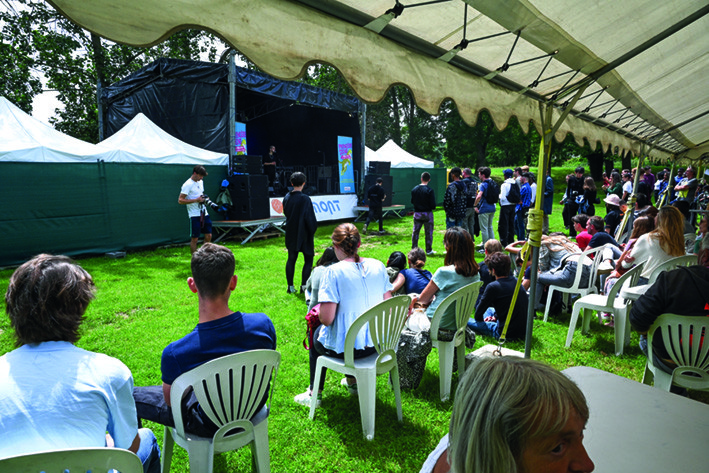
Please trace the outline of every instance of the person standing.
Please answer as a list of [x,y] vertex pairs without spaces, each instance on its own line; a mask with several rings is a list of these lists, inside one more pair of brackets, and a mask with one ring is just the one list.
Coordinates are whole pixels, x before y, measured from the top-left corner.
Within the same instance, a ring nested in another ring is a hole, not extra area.
[[193,169],[193,174],[182,186],[178,199],[179,205],[186,205],[191,224],[191,231],[190,250],[193,255],[197,249],[197,245],[200,234],[204,234],[204,243],[211,243],[212,233],[212,223],[205,205],[208,199],[204,192],[203,179],[208,174],[204,166],[200,165],[196,165]]
[[436,206],[435,194],[433,189],[428,185],[432,176],[427,172],[421,173],[421,183],[413,188],[411,192],[411,202],[414,207],[412,242],[412,249],[418,247],[418,243],[421,227],[424,226],[426,252],[429,256],[434,254],[432,247],[433,239],[434,219],[433,212]]
[[291,175],[290,180],[293,190],[287,194],[283,200],[283,211],[286,218],[286,224],[285,241],[288,252],[288,257],[286,265],[286,275],[288,287],[287,293],[295,293],[294,278],[296,261],[299,253],[303,253],[304,261],[301,280],[300,292],[303,293],[312,269],[314,253],[314,235],[317,229],[317,222],[310,197],[302,192],[306,182],[305,174],[296,172]]
[[475,219],[476,215],[475,208],[475,200],[477,192],[477,186],[475,182],[472,178],[472,172],[470,168],[465,168],[463,171],[463,177],[462,181],[465,185],[466,201],[466,212],[463,218],[461,227],[467,230],[473,239],[474,241],[475,233]]
[[553,180],[550,174],[551,172],[551,168],[547,168],[547,175],[545,181],[544,198],[542,207],[544,215],[543,216],[543,234],[549,234],[549,216],[552,212],[554,185]]
[[519,242],[527,239],[526,230],[527,216],[531,202],[532,195],[531,192],[531,187],[528,182],[529,173],[524,173],[520,176],[522,184],[520,191],[520,201],[515,208],[515,233]]
[[677,192],[678,198],[688,201],[691,205],[694,201],[696,190],[698,186],[698,182],[695,176],[695,170],[689,166],[684,173],[684,178],[680,181],[679,185],[675,186],[674,190]]
[[[512,169],[504,169],[503,174],[505,180],[501,186],[500,195],[500,215],[498,225],[498,233],[503,247],[507,246],[515,241],[514,232],[515,204],[518,202],[509,201],[510,191],[513,186],[518,186],[514,178]],[[516,191],[519,191],[519,187],[516,187]]]
[[569,229],[569,237],[575,237],[576,233],[572,220],[573,216],[577,214],[579,205],[576,201],[576,197],[583,194],[584,176],[584,168],[580,166],[575,169],[574,175],[569,177],[567,183],[566,198],[563,211],[564,226]]
[[382,235],[385,233],[383,227],[383,201],[385,200],[386,196],[385,192],[382,187],[383,183],[383,178],[378,177],[375,184],[368,189],[367,194],[369,210],[367,218],[362,232],[367,235],[367,228],[371,221],[378,220],[379,226],[379,234]]
[[[217,358],[246,351],[262,349],[276,350],[276,335],[274,325],[268,316],[262,313],[249,313],[233,312],[229,307],[229,299],[237,284],[234,255],[229,248],[207,243],[193,255],[191,261],[192,276],[186,279],[189,290],[198,295],[198,323],[194,329],[181,338],[171,343],[163,350],[160,365],[162,385],[142,387],[135,387],[133,391],[138,417],[167,426],[174,427],[170,395],[173,383],[181,375]],[[182,399],[182,415],[186,432],[201,437],[212,438],[219,428],[207,417],[193,392]],[[269,397],[267,392],[255,412],[259,411]]]
[[[480,167],[478,171],[481,182],[475,203],[482,235],[482,242],[483,246],[490,239],[495,239],[494,231],[492,226],[496,203],[499,199],[499,189],[490,177],[491,171],[489,167]],[[484,248],[478,251],[484,254]]]
[[276,148],[274,145],[270,145],[268,154],[264,156],[262,161],[264,170],[264,172],[268,177],[269,187],[273,187],[276,179],[276,172],[277,162]]
[[145,472],[156,473],[160,471],[159,449],[154,434],[148,429],[138,427],[135,403],[132,396],[133,380],[130,370],[119,360],[103,354],[91,352],[77,347],[84,315],[95,294],[94,281],[86,271],[66,257],[41,254],[20,266],[12,275],[5,298],[7,315],[13,328],[18,348],[0,357],[0,433],[0,458],[49,450],[103,447],[110,445],[133,452],[140,458]]
[[462,226],[466,210],[465,189],[465,185],[461,180],[461,169],[458,167],[453,167],[449,173],[450,183],[447,188],[444,198],[444,208],[446,215],[446,229],[456,226]]

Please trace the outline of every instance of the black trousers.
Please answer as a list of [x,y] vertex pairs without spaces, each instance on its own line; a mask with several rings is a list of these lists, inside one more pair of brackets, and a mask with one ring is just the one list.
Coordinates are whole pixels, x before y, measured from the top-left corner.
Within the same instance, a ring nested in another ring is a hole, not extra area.
[[515,206],[514,204],[512,205],[507,205],[501,206],[500,215],[498,225],[498,232],[503,248],[515,241],[514,232]]
[[567,201],[562,212],[564,222],[564,226],[569,229],[569,236],[575,237],[577,233],[574,227],[572,219],[578,212],[578,204],[574,201]]
[[383,211],[382,207],[372,207],[370,206],[368,215],[365,224],[367,227],[371,221],[378,221],[379,225],[379,231],[383,231]]

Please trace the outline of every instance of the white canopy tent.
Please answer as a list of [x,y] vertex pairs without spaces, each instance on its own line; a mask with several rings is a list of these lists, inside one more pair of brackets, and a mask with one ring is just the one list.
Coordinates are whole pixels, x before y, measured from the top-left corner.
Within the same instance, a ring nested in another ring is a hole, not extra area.
[[601,1],[565,0],[456,0],[402,4],[396,0],[261,0],[233,0],[226,4],[219,0],[92,0],[51,0],[57,8],[80,25],[110,39],[132,45],[151,45],[187,25],[206,28],[226,39],[264,71],[278,78],[291,79],[302,74],[308,64],[317,61],[331,64],[338,69],[361,98],[372,103],[381,99],[392,84],[404,84],[411,89],[419,107],[434,115],[445,98],[453,98],[463,119],[473,125],[480,111],[487,108],[498,128],[503,129],[514,114],[525,131],[531,120],[539,130],[543,120],[537,102],[553,105],[553,123],[568,104],[570,114],[554,132],[558,141],[571,131],[579,144],[586,140],[621,153],[640,153],[642,141],[653,145],[650,154],[659,158],[684,154],[696,157],[706,152],[709,141],[709,88],[706,83],[709,56],[706,52],[709,6],[705,0],[687,0],[663,3],[652,0]]
[[434,168],[434,162],[427,160],[415,156],[402,149],[392,140],[388,140],[384,145],[377,150],[372,160],[365,150],[365,167],[371,161],[386,161],[391,163],[391,168]]
[[109,161],[115,159],[117,151],[109,149],[82,141],[59,132],[49,125],[34,118],[24,112],[4,97],[0,97],[0,152],[0,162],[72,163],[93,162],[100,160]]
[[120,130],[99,144],[105,148],[119,151],[121,162],[136,162],[160,164],[177,164],[228,165],[228,155],[205,150],[186,143],[170,135],[155,124],[140,112]]

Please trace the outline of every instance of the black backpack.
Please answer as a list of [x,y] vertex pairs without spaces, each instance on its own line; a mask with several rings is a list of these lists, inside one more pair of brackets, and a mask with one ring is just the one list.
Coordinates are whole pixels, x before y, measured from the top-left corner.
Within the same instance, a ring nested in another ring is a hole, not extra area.
[[508,202],[516,204],[521,202],[521,193],[519,185],[515,182],[510,184],[510,188],[508,192],[507,198]]
[[458,181],[454,183],[456,190],[454,197],[453,206],[453,217],[457,219],[463,218],[466,216],[467,208],[467,187],[464,181]]
[[467,208],[473,208],[477,195],[477,184],[469,178],[466,178],[461,181],[465,184],[465,191],[467,199]]
[[487,184],[487,188],[484,194],[485,199],[487,203],[495,205],[499,201],[500,189],[499,185],[492,179],[488,179],[485,181]]

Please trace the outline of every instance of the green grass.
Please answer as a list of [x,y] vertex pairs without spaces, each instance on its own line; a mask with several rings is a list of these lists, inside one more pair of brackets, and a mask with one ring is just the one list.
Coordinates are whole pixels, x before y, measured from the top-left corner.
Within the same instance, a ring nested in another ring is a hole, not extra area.
[[[308,420],[308,409],[293,402],[293,398],[308,386],[308,355],[301,345],[305,335],[304,316],[307,310],[303,296],[287,295],[284,270],[287,255],[283,237],[249,242],[243,246],[234,241],[225,243],[236,254],[238,285],[231,299],[231,309],[246,312],[264,312],[270,316],[276,328],[282,361],[275,385],[269,429],[272,470],[290,472],[314,471],[333,472],[417,472],[425,458],[447,431],[452,402],[440,402],[438,391],[438,358],[435,349],[427,361],[426,371],[418,390],[403,392],[403,424],[397,423],[394,397],[383,376],[378,380],[375,441],[369,442],[362,437],[358,401],[339,386],[340,376],[330,372],[327,377],[322,407],[317,410],[314,421]],[[185,246],[130,253],[124,259],[88,258],[78,261],[94,278],[98,291],[86,314],[79,346],[119,358],[132,370],[136,385],[160,384],[160,355],[165,346],[192,330],[197,321],[197,296],[188,290],[186,280],[189,275],[189,248]],[[532,357],[545,361],[559,369],[580,365],[595,367],[638,381],[642,378],[645,358],[637,347],[637,334],[633,333],[630,346],[621,358],[613,355],[613,329],[593,323],[588,337],[576,332],[571,349],[563,348],[569,321],[568,314],[544,322],[535,320]],[[385,219],[386,236],[364,236],[360,254],[385,262],[392,250],[409,250],[412,218]],[[249,449],[217,456],[215,472],[251,471]],[[428,258],[427,269],[433,271],[443,265],[444,213],[440,210],[435,213],[434,249],[438,254]],[[6,316],[0,318],[0,355],[13,349],[14,338]],[[316,235],[316,252],[318,256],[328,244],[335,223],[321,225]],[[187,454],[176,447],[173,463],[174,471],[188,471]],[[555,205],[551,220],[552,229],[562,230],[560,205]],[[5,293],[12,270],[2,270],[0,274],[0,292]],[[560,169],[555,197],[557,204],[561,197],[564,171]],[[162,443],[162,427],[147,422]],[[505,346],[524,352],[523,343],[517,342]],[[475,348],[495,340],[479,337]],[[453,390],[458,383],[455,374]]]

